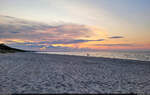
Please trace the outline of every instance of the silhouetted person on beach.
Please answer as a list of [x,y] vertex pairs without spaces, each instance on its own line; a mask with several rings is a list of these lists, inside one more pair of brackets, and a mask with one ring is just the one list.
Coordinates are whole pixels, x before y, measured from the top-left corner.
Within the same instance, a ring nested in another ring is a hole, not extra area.
[[90,55],[88,52],[87,54],[88,58]]

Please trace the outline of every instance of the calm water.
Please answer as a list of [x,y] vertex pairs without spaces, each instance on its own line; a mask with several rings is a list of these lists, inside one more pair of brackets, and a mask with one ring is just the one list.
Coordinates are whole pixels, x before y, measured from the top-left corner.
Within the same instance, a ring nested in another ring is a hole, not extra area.
[[114,58],[128,59],[139,60],[146,61],[150,61],[150,51],[101,51],[99,52],[37,52],[39,53],[54,54],[70,55],[74,55],[87,56],[88,53],[89,55],[90,56],[99,57]]

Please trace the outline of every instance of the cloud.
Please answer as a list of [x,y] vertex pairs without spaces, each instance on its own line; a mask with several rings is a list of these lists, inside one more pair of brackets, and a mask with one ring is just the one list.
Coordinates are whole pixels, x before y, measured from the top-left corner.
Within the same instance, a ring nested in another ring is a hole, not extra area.
[[85,48],[76,48],[68,47],[62,46],[64,47],[60,46],[46,45],[42,44],[34,43],[29,44],[31,43],[21,43],[19,44],[15,43],[11,43],[7,45],[15,48],[18,48],[26,50],[35,50],[40,51],[38,50],[45,51],[58,51],[56,52],[61,51],[59,52],[66,51],[88,51],[93,49]]
[[12,31],[11,33],[12,33],[16,34],[20,32],[16,31]]
[[95,44],[95,46],[135,46],[132,44]]
[[82,43],[92,41],[104,41],[105,39],[92,40],[88,40],[78,39],[77,40],[71,39],[63,39],[65,40],[61,39],[63,40],[50,41],[52,42],[48,41],[42,41],[38,43],[41,44],[47,44],[45,43],[50,44],[71,44]]
[[[19,19],[13,17],[5,16],[0,16],[0,21],[1,19],[0,26],[0,38],[9,39],[7,38],[23,39],[34,40],[34,41],[46,39],[47,40],[53,41],[53,40],[70,39],[74,39],[87,38],[85,39],[92,37],[103,35],[103,30],[96,28],[96,29],[92,27],[84,25],[68,23],[64,23],[60,25],[50,25],[37,22],[35,22]],[[95,32],[95,30],[98,33],[97,35]],[[83,42],[85,41],[80,41]]]
[[[92,36],[96,35],[93,30],[92,27],[84,25],[68,23],[64,23],[61,25],[54,25],[56,26],[41,23],[28,21],[11,17],[4,16],[0,16],[1,17],[0,20],[1,20],[0,25],[0,38],[9,38],[26,39],[38,40],[45,39],[55,40],[62,39],[71,39],[86,38],[90,38]],[[100,30],[96,30],[100,32],[102,31]]]
[[125,38],[122,36],[113,36],[108,38],[112,39],[116,39]]
[[[102,41],[105,39],[91,40],[85,40],[79,39],[75,40],[71,39],[58,40],[54,41],[42,41],[38,42],[22,41],[18,39],[13,39],[15,40],[8,40],[6,41],[10,43],[7,44],[13,47],[19,48],[27,50],[40,50],[38,49],[42,50],[57,51],[82,51],[80,50],[84,51],[87,50],[91,50],[93,49],[85,48],[79,48],[71,47],[67,47],[64,45],[70,44],[74,44],[87,42],[92,41]],[[56,46],[53,44],[62,44],[65,46]]]

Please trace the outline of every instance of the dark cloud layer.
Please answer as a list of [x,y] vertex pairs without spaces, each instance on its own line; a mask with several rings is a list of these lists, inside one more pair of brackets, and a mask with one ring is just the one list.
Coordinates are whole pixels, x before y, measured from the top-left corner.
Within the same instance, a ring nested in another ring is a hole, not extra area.
[[65,40],[61,40],[51,41],[42,41],[38,43],[41,44],[47,44],[45,43],[52,44],[71,44],[80,43],[92,41],[104,41],[104,39],[94,40],[84,40],[80,39],[76,40],[70,39],[63,39]]
[[108,38],[112,39],[116,39],[125,38],[122,36],[113,36]]

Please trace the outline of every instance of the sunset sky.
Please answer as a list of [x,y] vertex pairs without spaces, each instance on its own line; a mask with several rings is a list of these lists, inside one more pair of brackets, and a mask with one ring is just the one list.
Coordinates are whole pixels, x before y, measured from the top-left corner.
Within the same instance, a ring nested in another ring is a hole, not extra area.
[[150,50],[150,0],[0,0],[0,43],[4,43],[10,46],[18,48],[30,50],[63,51],[72,50],[70,51],[79,50]]

